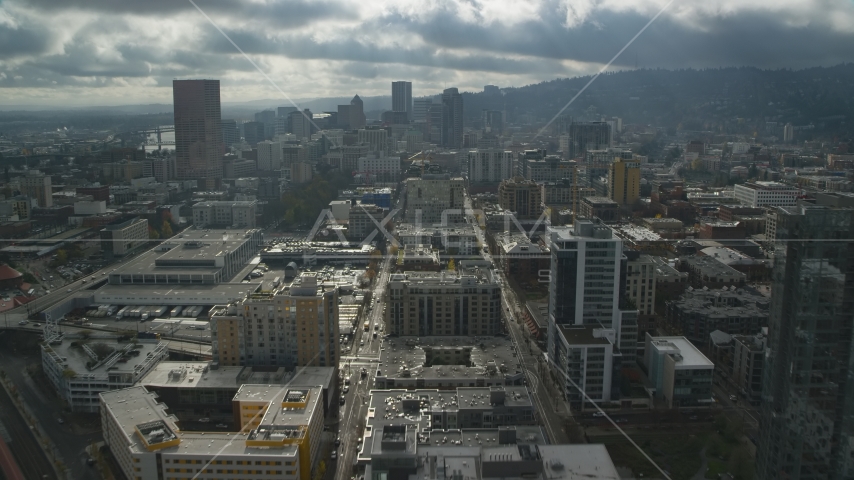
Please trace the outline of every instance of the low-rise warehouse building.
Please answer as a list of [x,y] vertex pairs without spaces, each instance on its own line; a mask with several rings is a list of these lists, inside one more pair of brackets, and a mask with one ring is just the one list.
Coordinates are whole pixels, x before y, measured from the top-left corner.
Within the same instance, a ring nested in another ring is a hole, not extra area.
[[258,251],[261,245],[261,231],[257,229],[235,230],[210,230],[188,229],[183,232],[165,241],[155,248],[118,267],[109,274],[109,283],[115,285],[173,285],[177,284],[214,285],[230,281]]

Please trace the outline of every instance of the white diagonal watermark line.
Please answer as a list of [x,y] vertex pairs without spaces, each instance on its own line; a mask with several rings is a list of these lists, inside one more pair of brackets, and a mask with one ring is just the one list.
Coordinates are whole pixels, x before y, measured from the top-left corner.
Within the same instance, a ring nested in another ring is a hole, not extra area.
[[282,94],[287,101],[299,111],[311,124],[314,128],[331,142],[336,147],[340,146],[336,142],[326,135],[313,120],[306,115],[304,111],[300,110],[298,106],[262,69],[235,43],[193,0],[188,0],[208,21],[214,28],[218,30],[251,65],[280,93]]
[[629,41],[629,42],[616,53],[607,64],[602,67],[599,72],[594,75],[581,90],[574,95],[570,100],[545,126],[540,129],[534,139],[538,138],[579,96],[625,51],[671,4],[676,0],[669,0]]

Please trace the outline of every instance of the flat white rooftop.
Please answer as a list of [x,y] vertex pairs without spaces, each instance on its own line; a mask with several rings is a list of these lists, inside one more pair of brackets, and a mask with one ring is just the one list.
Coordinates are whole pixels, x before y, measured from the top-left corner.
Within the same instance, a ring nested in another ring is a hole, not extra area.
[[204,284],[198,285],[173,285],[169,284],[153,285],[120,285],[108,284],[96,291],[94,297],[95,303],[104,304],[131,305],[222,305],[227,304],[257,290],[261,287],[261,283],[224,283],[215,285]]
[[668,336],[664,337],[652,337],[652,347],[666,353],[678,353],[682,358],[676,362],[676,368],[713,368],[714,364],[687,339],[682,336]]

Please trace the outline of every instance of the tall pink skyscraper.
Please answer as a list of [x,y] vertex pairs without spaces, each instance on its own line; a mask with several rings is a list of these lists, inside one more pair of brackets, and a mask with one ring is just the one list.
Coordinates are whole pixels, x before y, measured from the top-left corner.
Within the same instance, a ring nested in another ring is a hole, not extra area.
[[196,179],[200,189],[215,189],[220,187],[222,178],[224,145],[222,136],[220,96],[220,84],[218,80],[173,80],[173,96],[176,156],[176,166],[178,179]]

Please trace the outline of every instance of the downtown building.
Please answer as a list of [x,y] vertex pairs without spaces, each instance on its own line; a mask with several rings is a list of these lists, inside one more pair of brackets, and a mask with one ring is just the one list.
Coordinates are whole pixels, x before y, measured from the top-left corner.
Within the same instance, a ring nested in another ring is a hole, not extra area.
[[210,315],[213,359],[221,365],[271,366],[295,367],[304,366],[336,367],[339,358],[338,339],[338,287],[328,287],[319,283],[317,275],[303,274],[291,284],[279,287],[270,292],[251,293],[241,300],[212,308]]
[[495,335],[503,332],[500,286],[492,270],[466,269],[458,271],[424,272],[409,272],[391,275],[384,299],[385,306],[384,317],[386,334],[402,336],[458,336]]
[[392,83],[392,112],[405,112],[408,121],[414,120],[413,111],[412,88],[412,82],[404,81],[396,81]]
[[[625,300],[624,256],[622,250],[622,242],[610,228],[596,221],[577,219],[572,227],[548,227],[545,234],[547,246],[552,254],[549,283],[548,360],[557,373],[565,398],[573,405],[616,400],[617,394],[612,388],[612,379],[621,364],[630,364],[636,360],[638,337],[638,310],[629,307]],[[581,390],[590,398],[584,399]]]
[[463,147],[463,127],[464,121],[463,117],[464,113],[463,99],[457,88],[449,88],[444,90],[441,99],[441,119],[440,142],[442,147],[458,149]]
[[792,206],[796,205],[797,199],[801,194],[801,190],[799,188],[777,182],[767,181],[758,181],[751,183],[747,183],[735,185],[734,190],[734,196],[740,203],[749,207],[763,207]]
[[767,344],[764,367],[759,438],[756,457],[757,479],[764,480],[784,478],[794,480],[851,478],[854,474],[854,427],[850,420],[854,412],[854,379],[851,375],[850,359],[854,353],[854,248],[854,210],[800,202],[792,207],[776,207],[777,225],[774,241],[774,264]]
[[610,198],[622,207],[630,206],[637,202],[640,197],[640,164],[636,162],[623,160],[618,158],[615,162],[610,165],[608,177],[608,193]]
[[291,386],[244,384],[233,398],[232,407],[236,431],[182,431],[178,426],[178,418],[167,411],[170,406],[159,401],[158,396],[143,386],[137,386],[104,392],[100,396],[101,426],[104,440],[125,477],[132,480],[156,479],[173,480],[196,478],[202,480],[223,480],[255,478],[294,480],[311,480],[322,457],[324,412],[321,386]]
[[424,174],[420,177],[405,179],[406,199],[406,213],[405,218],[407,222],[422,225],[441,224],[445,225],[463,222],[465,185],[464,179],[460,177],[452,177],[446,174]]
[[220,186],[223,175],[222,169],[224,148],[221,124],[220,85],[218,80],[173,80],[173,93],[175,136],[176,168],[178,180],[197,180],[199,189],[214,190]]
[[585,157],[588,150],[602,150],[612,147],[612,137],[611,126],[606,122],[572,122],[568,127],[568,131],[565,136],[560,136],[560,146],[564,154],[565,158],[572,159]]
[[242,228],[255,228],[256,222],[257,201],[252,200],[250,201],[209,201],[196,203],[193,207],[193,223],[198,229],[211,227]]
[[37,172],[30,174],[28,171],[28,174],[18,178],[19,186],[22,195],[28,196],[37,200],[39,208],[53,207],[52,186],[51,177]]
[[512,152],[498,149],[476,149],[468,153],[468,176],[469,182],[474,184],[481,183],[497,183],[510,178],[514,176],[514,161]]
[[517,218],[524,219],[539,218],[543,211],[543,204],[542,191],[541,187],[538,183],[524,179],[520,177],[516,177],[501,182],[498,189],[499,204],[502,209],[513,213]]

